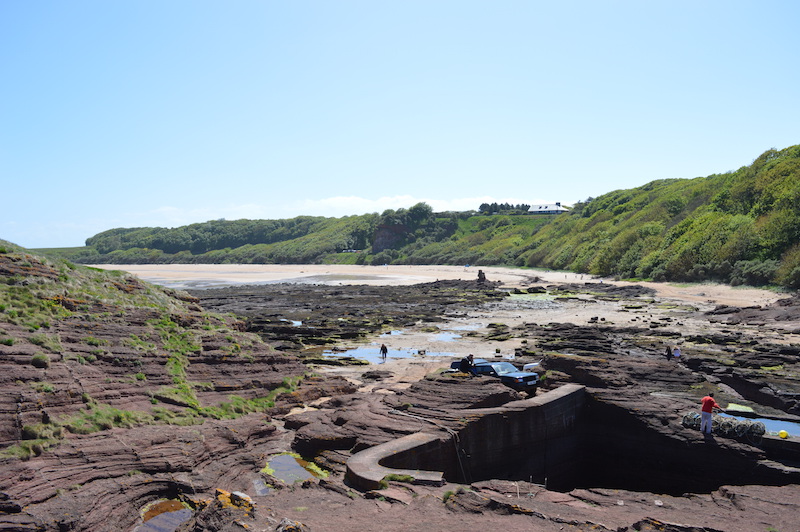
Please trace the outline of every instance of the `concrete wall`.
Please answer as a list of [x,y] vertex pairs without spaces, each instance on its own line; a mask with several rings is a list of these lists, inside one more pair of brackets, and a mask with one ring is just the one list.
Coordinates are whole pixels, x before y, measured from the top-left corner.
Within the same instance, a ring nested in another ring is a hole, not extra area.
[[439,441],[429,441],[412,450],[398,454],[391,451],[390,441],[386,445],[386,452],[373,452],[380,465],[391,468],[442,471],[448,481],[466,483],[493,478],[518,479],[544,484],[546,479],[549,487],[568,486],[577,476],[580,465],[579,444],[581,439],[577,429],[580,423],[586,399],[584,386],[569,384],[533,398],[514,402],[495,408],[464,410],[464,416],[469,422],[461,432],[451,437],[442,432]]
[[462,449],[462,464],[458,476],[454,477],[445,472],[446,478],[466,482],[495,478],[530,481],[554,487],[571,484],[578,473],[581,460],[579,455],[581,439],[578,428],[585,403],[585,391],[582,386],[566,385],[534,398],[507,404],[502,407],[477,411],[468,416],[471,421],[459,435],[460,445]]

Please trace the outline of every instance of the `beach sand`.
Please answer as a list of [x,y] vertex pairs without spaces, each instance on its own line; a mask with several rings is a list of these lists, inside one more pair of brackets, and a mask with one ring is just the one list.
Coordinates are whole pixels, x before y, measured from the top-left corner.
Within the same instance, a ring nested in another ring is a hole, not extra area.
[[539,277],[544,283],[603,282],[621,285],[637,284],[655,289],[659,298],[676,300],[694,304],[739,306],[768,305],[785,296],[771,291],[752,288],[742,288],[710,283],[690,284],[640,282],[634,283],[597,278],[590,275],[559,271],[497,267],[421,265],[397,265],[375,266],[351,265],[204,265],[173,264],[169,265],[94,265],[94,267],[129,272],[149,282],[182,289],[204,288],[229,284],[251,284],[285,282],[302,282],[332,285],[356,284],[377,285],[406,285],[444,280],[460,279],[464,280],[477,279],[478,269],[483,270],[489,281],[499,281],[509,288],[529,286],[534,278]]

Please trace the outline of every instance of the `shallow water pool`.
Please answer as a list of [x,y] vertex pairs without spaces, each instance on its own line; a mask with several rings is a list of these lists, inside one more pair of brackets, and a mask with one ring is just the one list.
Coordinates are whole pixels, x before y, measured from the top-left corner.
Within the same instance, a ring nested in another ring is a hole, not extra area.
[[[372,364],[382,364],[391,359],[406,359],[421,355],[418,349],[404,349],[388,348],[387,357],[384,359],[380,354],[380,345],[371,346],[357,347],[343,351],[323,350],[322,355],[326,357],[337,358],[344,356],[364,360]],[[447,357],[454,356],[454,353],[444,352],[436,352],[426,351],[423,355],[433,357]]]
[[182,524],[191,518],[193,512],[184,506],[179,500],[163,500],[150,505],[146,509],[142,517],[144,522],[135,528],[133,532],[173,532]]
[[289,454],[282,454],[271,458],[268,462],[268,467],[271,471],[272,476],[288,484],[317,478],[319,476],[312,470],[307,468],[308,462]]

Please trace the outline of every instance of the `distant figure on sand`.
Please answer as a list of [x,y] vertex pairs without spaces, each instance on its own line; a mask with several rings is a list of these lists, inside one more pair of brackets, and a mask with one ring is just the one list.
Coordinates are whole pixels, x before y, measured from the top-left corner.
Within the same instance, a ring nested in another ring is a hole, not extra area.
[[486,277],[484,272],[482,270],[478,270],[478,274],[477,281],[479,283],[483,283],[486,281]]
[[381,344],[380,349],[380,356],[384,359],[387,357],[388,353],[388,349],[386,345],[385,344]]
[[681,351],[679,347],[677,346],[676,345],[673,349],[673,358],[676,360],[680,360],[681,356]]
[[666,348],[665,354],[667,361],[671,361],[673,357],[673,353],[671,348],[668,345]]

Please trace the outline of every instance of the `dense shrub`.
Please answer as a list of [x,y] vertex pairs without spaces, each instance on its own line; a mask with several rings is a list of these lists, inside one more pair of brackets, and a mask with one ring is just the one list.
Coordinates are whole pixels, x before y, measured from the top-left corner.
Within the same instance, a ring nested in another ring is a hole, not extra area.
[[734,286],[745,284],[755,286],[759,286],[769,284],[772,280],[778,268],[779,264],[778,260],[767,260],[763,261],[754,260],[750,261],[740,261],[736,262],[731,273],[730,284]]
[[47,354],[38,353],[33,355],[31,359],[31,365],[37,368],[43,369],[48,368],[50,364],[50,360]]

